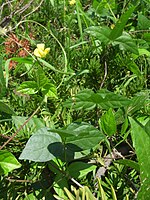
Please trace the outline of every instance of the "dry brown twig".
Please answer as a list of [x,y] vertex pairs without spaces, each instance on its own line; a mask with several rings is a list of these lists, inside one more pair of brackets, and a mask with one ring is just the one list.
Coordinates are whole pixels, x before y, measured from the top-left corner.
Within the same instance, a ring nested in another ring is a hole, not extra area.
[[[23,16],[21,15],[29,8],[30,8],[33,3],[35,3],[35,1],[34,0],[30,0],[29,2],[24,5],[23,6],[24,1],[18,2],[15,6],[14,8],[10,9],[11,10],[9,15],[5,16],[0,23],[0,25],[3,29],[4,28],[10,24],[8,23],[10,23],[13,16],[17,15],[21,16],[21,21],[19,23],[28,16],[35,12],[35,11],[39,9],[39,8],[42,4],[44,1],[45,0],[41,0],[41,1],[37,3],[36,1],[37,4],[34,9],[30,12]],[[9,7],[13,7],[12,6],[11,3],[15,2],[14,1],[10,1],[6,3],[3,3],[0,7],[0,11],[1,9],[0,18],[1,18],[4,6],[8,5],[8,8]],[[14,27],[10,30],[8,31],[10,31],[14,30],[17,26]],[[11,6],[9,6],[9,3],[11,5]]]

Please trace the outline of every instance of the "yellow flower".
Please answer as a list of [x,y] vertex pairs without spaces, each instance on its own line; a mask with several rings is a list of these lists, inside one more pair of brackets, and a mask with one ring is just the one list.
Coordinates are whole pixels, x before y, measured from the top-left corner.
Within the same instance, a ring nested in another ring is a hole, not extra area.
[[114,29],[115,25],[113,24],[111,24],[110,28],[113,29]]
[[34,51],[34,55],[41,58],[47,57],[45,56],[48,54],[50,50],[50,48],[46,48],[45,50],[45,44],[41,43],[43,44],[37,44],[37,47]]
[[70,0],[69,3],[70,5],[74,5],[76,2],[76,0]]

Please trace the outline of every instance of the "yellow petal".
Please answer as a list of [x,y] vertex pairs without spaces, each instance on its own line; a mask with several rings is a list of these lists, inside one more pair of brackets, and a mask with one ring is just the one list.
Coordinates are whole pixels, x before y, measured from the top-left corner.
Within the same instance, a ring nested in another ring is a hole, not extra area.
[[44,52],[45,44],[43,43],[39,44],[37,44],[37,48],[43,50]]
[[44,53],[48,54],[50,50],[50,48],[46,48],[44,51]]
[[34,55],[41,58],[41,56],[38,50],[38,49],[37,47],[34,51]]
[[45,55],[44,50],[38,49],[39,55],[40,53],[41,58],[44,57],[45,57]]
[[74,5],[76,2],[76,0],[70,0],[69,3],[70,5]]

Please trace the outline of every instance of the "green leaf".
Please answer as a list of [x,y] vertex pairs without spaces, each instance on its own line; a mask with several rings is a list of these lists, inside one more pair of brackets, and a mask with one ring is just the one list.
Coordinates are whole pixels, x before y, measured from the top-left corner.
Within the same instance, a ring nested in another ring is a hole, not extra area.
[[115,190],[113,186],[111,185],[110,184],[111,188],[112,198],[113,200],[117,200],[117,198]]
[[16,115],[16,114],[9,106],[4,103],[5,102],[0,101],[0,112],[3,112],[9,114]]
[[[57,133],[51,132],[50,133],[50,129],[46,128],[41,128],[32,135],[28,141],[19,158],[19,159],[23,159],[30,160],[37,162],[45,162],[51,160],[56,157],[56,156],[49,151],[49,145],[53,145],[51,146],[55,149],[53,150],[60,151],[60,148],[56,148],[60,146],[58,146],[61,142],[61,138]],[[56,151],[55,153],[57,153]]]
[[37,84],[39,89],[42,89],[40,88],[44,87],[44,85],[46,85],[49,81],[44,72],[42,68],[38,66],[38,68],[36,72],[37,80]]
[[149,51],[146,49],[138,49],[139,53],[140,56],[145,55],[148,57],[150,57],[150,51]]
[[44,85],[42,89],[41,88],[42,93],[48,97],[53,98],[57,98],[57,90],[54,84],[50,83],[46,83],[48,84]]
[[23,57],[25,58],[21,57],[14,57],[9,60],[11,60],[15,61],[19,63],[22,63],[33,64],[33,58],[29,57]]
[[105,136],[97,129],[93,126],[87,123],[81,122],[83,123],[71,123],[67,128],[66,126],[65,130],[61,129],[63,130],[56,129],[58,130],[52,130],[50,131],[55,131],[55,133],[61,134],[60,135],[67,145],[68,148],[74,152],[80,151],[93,148],[94,147],[100,142],[105,139]]
[[139,68],[135,62],[128,62],[130,63],[126,63],[128,64],[126,65],[128,69],[139,77],[139,78],[143,76],[142,75],[141,72]]
[[150,119],[149,119],[145,126],[145,131],[150,137]]
[[58,196],[65,200],[67,200],[66,195],[65,197],[64,187],[67,188],[68,188],[68,183],[66,177],[65,178],[63,173],[62,175],[60,171],[59,174],[56,175],[55,178],[53,185],[53,187],[55,191]]
[[93,171],[96,170],[97,167],[96,166],[89,163],[79,162],[74,162],[70,164],[68,168],[69,175],[74,178],[81,178],[87,175],[88,173]]
[[144,105],[147,97],[149,97],[147,95],[143,96],[145,95],[139,95],[141,96],[136,96],[132,98],[132,102],[131,103],[128,107],[127,109],[127,113],[130,115],[132,115],[137,111],[141,109]]
[[115,94],[114,93],[107,90],[101,90],[96,93],[95,94],[92,90],[86,89],[77,94],[75,98],[67,100],[64,104],[65,107],[69,107],[73,106],[73,108],[77,110],[80,109],[90,110],[94,108],[96,105],[102,109],[117,108],[126,106],[130,104],[131,102],[131,100],[130,100],[125,97]]
[[46,67],[55,72],[57,72],[63,74],[70,74],[74,75],[75,74],[71,72],[69,73],[70,72],[65,72],[58,70],[53,66],[44,60],[40,58],[38,58],[38,61]]
[[115,38],[114,44],[116,44],[114,45],[119,44],[120,49],[122,50],[129,51],[137,55],[139,54],[137,46],[135,42],[131,37],[131,36],[126,33],[125,33],[122,35],[116,39]]
[[21,165],[17,160],[13,154],[6,150],[0,150],[0,175],[5,174],[7,174],[9,172],[13,171],[13,170],[21,167]]
[[93,109],[96,105],[97,104],[90,99],[92,95],[93,97],[94,93],[92,90],[88,89],[85,90],[84,90],[78,93],[74,99],[72,100],[73,99],[68,99],[64,104],[65,107],[70,107],[72,106],[76,109],[84,109],[89,110]]
[[117,22],[114,29],[112,30],[109,36],[110,39],[113,40],[114,40],[122,35],[123,30],[129,18],[133,12],[135,8],[134,6],[130,8],[123,14],[122,15],[120,18]]
[[38,91],[38,86],[36,82],[34,81],[26,81],[22,83],[21,83],[19,87],[17,88],[17,92],[25,94],[36,94]]
[[9,75],[9,64],[11,60],[12,59],[8,59],[7,61],[6,59],[5,66],[5,72],[6,74],[5,75],[6,87],[8,87],[8,83]]
[[113,111],[111,107],[103,116],[102,114],[101,121],[101,125],[102,129],[106,135],[107,134],[109,136],[111,136],[115,134],[117,129],[115,117]]
[[105,44],[108,44],[110,41],[109,37],[110,33],[110,31],[111,31],[109,27],[104,27],[92,26],[88,28],[85,30],[85,31],[92,36],[93,36],[97,39]]
[[[96,200],[96,199],[92,193],[92,191],[86,186],[84,186],[85,190],[86,199],[89,200]],[[102,198],[102,200],[103,200],[103,199]]]
[[52,6],[54,7],[55,6],[54,2],[56,2],[54,0],[50,0]]
[[22,200],[36,200],[37,199],[35,195],[32,193],[28,194],[30,195],[26,195],[26,197]]
[[147,200],[149,199],[150,189],[150,172],[149,168],[150,164],[150,138],[142,126],[133,119],[134,118],[129,117],[129,118],[131,125],[131,134],[134,148],[135,148],[139,164],[140,168],[141,186],[141,187],[138,193],[138,199],[141,200]]
[[107,1],[105,0],[103,0],[100,2],[96,0],[93,0],[92,6],[95,10],[95,12],[99,14],[103,14],[103,12],[107,12],[103,9],[106,9]]
[[143,36],[143,38],[149,45],[150,41],[150,33],[144,33]]
[[0,57],[0,98],[4,96],[6,91],[5,81],[3,73],[3,71],[2,67],[3,61],[2,57]]
[[144,30],[149,29],[150,25],[150,20],[146,17],[140,13],[138,15],[138,28],[142,30]]
[[107,200],[107,197],[105,192],[101,184],[101,181],[98,177],[98,182],[99,190],[101,197],[102,200]]
[[121,130],[121,135],[125,134],[128,127],[128,119],[129,118],[125,117],[124,122],[122,125]]
[[138,163],[132,160],[124,159],[119,159],[121,160],[116,160],[115,163],[118,163],[126,166],[134,169],[137,171],[140,171],[140,167]]

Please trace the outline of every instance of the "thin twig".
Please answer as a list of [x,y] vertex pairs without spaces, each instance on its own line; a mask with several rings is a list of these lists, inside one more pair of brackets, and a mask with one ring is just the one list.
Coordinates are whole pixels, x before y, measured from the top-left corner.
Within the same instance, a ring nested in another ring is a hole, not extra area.
[[0,19],[3,11],[3,7],[8,4],[14,2],[16,0],[13,0],[2,4],[0,7]]
[[107,65],[106,60],[104,64],[105,66],[104,71],[105,69],[104,76],[104,77],[101,83],[100,88],[100,90],[103,86],[107,76]]
[[150,32],[150,30],[136,30],[134,31],[129,31],[130,34],[139,33],[141,33]]
[[24,16],[23,16],[22,20],[26,18],[28,16],[35,12],[35,11],[39,9],[39,8],[42,4],[44,1],[45,0],[42,0],[36,8],[29,13]]
[[30,2],[15,12],[13,13],[16,14],[18,13],[21,14],[30,7],[30,6],[33,2],[35,0],[31,0]]
[[0,137],[2,137],[6,139],[9,139],[11,137],[6,135],[0,134]]
[[12,179],[9,177],[5,179],[8,180],[10,182],[14,182],[25,183],[30,182],[28,183],[33,183],[33,181],[31,180],[24,180]]
[[79,183],[73,178],[69,179],[76,184],[78,186],[82,188],[85,187],[83,186]]
[[38,111],[40,109],[40,105],[27,120],[23,123],[11,137],[1,146],[0,145],[0,150],[4,148],[12,139],[13,141],[13,139],[23,128],[30,120]]

